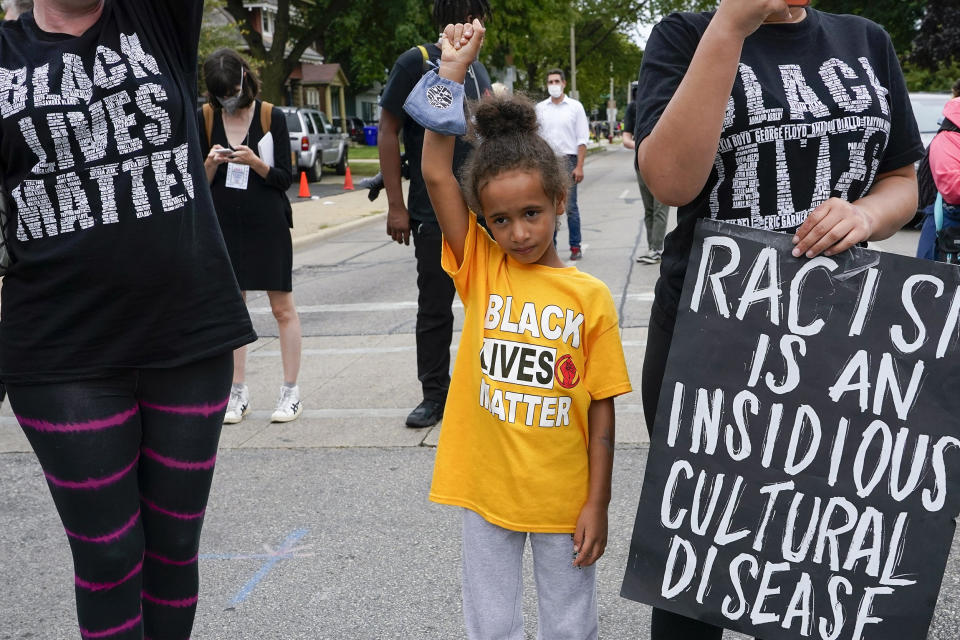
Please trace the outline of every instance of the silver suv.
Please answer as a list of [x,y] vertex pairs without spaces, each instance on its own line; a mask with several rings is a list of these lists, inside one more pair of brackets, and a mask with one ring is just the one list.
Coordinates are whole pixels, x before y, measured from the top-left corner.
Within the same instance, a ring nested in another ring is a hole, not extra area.
[[340,127],[335,127],[329,123],[324,113],[315,109],[291,107],[279,107],[285,115],[290,137],[290,148],[296,158],[297,170],[306,171],[308,179],[312,182],[321,179],[324,165],[335,168],[337,175],[345,175],[347,166],[349,142],[347,134],[341,132]]

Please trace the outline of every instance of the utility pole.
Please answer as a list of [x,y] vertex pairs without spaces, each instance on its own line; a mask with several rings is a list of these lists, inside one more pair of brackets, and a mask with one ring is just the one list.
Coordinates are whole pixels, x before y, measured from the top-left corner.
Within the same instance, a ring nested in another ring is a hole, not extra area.
[[577,76],[576,63],[575,25],[575,24],[572,20],[571,22],[570,27],[570,56],[571,78],[571,89],[569,94],[572,98],[579,99],[579,95],[577,89],[577,84],[576,80]]
[[612,142],[614,134],[617,111],[616,101],[614,97],[613,61],[610,64],[610,91],[607,106],[607,117],[609,129],[608,139]]

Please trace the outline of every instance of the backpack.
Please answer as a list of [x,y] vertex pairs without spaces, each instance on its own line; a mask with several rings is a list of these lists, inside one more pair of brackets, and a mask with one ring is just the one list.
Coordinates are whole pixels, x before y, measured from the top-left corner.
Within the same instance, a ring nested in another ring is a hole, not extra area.
[[[210,103],[205,103],[202,107],[202,111],[207,147],[211,146],[212,131],[214,122],[214,109]],[[271,133],[273,104],[262,100],[260,107],[261,111],[260,115],[261,129],[266,134]],[[283,196],[285,202],[284,213],[289,227],[293,228],[292,206],[285,192],[284,191]]]
[[[213,106],[209,103],[205,103],[202,107],[207,146],[211,146],[211,140],[214,121],[214,111]],[[272,125],[272,114],[273,104],[265,101],[261,103],[261,128],[264,133],[269,133]]]
[[[918,192],[918,210],[923,210],[935,203],[938,193],[933,177],[929,162],[929,152],[930,146],[929,144],[917,168]],[[950,120],[945,117],[942,122],[937,134],[944,131],[960,132],[960,128]]]
[[[425,45],[417,45],[423,60],[422,64],[421,75],[432,69],[439,69],[439,58],[432,60]],[[472,79],[478,99],[482,97],[476,73],[473,67],[474,62],[467,69],[467,76]]]

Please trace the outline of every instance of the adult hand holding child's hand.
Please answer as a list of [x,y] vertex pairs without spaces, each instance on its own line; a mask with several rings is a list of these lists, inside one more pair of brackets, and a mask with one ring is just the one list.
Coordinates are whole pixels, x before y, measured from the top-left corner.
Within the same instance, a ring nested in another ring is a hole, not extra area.
[[462,24],[448,24],[444,29],[441,40],[441,75],[444,66],[455,65],[464,69],[477,59],[481,47],[484,39],[485,29],[480,20],[475,19],[472,23]]

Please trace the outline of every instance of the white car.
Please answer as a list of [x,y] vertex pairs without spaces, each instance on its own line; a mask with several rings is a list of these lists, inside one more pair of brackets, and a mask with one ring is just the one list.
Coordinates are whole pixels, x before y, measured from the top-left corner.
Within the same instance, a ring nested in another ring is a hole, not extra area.
[[945,93],[926,93],[919,92],[908,94],[920,132],[924,147],[929,145],[939,128],[943,109],[946,103],[952,98],[951,94]]
[[296,158],[296,171],[306,171],[309,182],[314,182],[321,178],[324,166],[333,167],[338,175],[345,175],[348,161],[349,140],[347,134],[343,133],[340,127],[336,127],[329,123],[324,113],[314,109],[299,107],[279,107],[286,117],[289,133],[291,149]]

